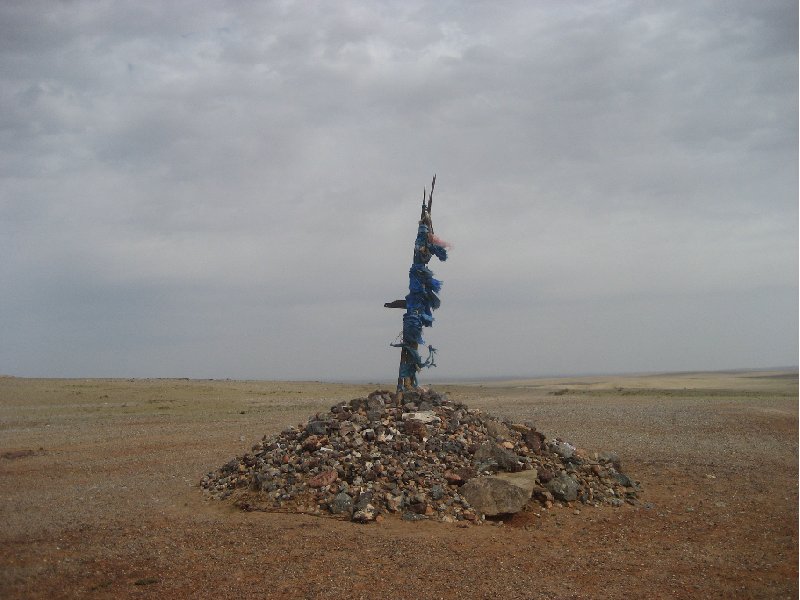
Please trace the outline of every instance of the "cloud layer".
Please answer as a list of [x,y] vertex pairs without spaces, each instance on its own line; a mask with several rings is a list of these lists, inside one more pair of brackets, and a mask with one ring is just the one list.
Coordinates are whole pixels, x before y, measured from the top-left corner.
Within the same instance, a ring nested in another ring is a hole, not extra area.
[[455,245],[449,262],[431,265],[445,283],[442,308],[426,338],[440,349],[438,377],[750,367],[797,364],[798,298],[797,5],[791,1],[739,2],[454,3],[444,2],[195,3],[27,2],[0,7],[0,273],[5,284],[0,295],[0,373],[46,376],[162,376],[393,380],[398,358],[388,344],[400,329],[400,312],[382,308],[383,302],[404,296],[422,186],[438,173],[434,215],[437,232]]

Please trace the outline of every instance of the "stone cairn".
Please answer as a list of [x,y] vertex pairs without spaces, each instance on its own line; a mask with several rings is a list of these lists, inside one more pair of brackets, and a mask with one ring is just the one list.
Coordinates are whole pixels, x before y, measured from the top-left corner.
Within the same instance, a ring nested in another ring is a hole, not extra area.
[[619,457],[612,452],[590,454],[559,438],[549,440],[530,423],[510,423],[453,401],[433,390],[417,390],[400,392],[376,391],[367,396],[334,405],[329,412],[316,414],[305,423],[264,438],[251,451],[203,477],[200,487],[213,497],[233,500],[240,509],[335,515],[365,524],[393,513],[407,520],[432,519],[446,522],[463,521],[479,523],[487,517],[512,514],[527,508],[550,507],[555,503],[620,506],[624,503],[637,504],[640,486],[621,471]]

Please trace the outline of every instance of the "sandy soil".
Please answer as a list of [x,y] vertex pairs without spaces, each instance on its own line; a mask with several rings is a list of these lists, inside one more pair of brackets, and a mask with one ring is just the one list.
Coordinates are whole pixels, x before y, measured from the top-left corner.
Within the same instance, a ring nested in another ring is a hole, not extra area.
[[625,471],[644,485],[643,506],[618,508],[560,507],[517,515],[505,522],[465,528],[432,522],[405,522],[391,518],[375,526],[309,516],[237,512],[226,504],[205,499],[197,486],[202,475],[247,450],[256,441],[329,406],[385,386],[312,383],[166,380],[60,380],[0,379],[0,598],[603,598],[797,598],[798,592],[798,373],[738,372],[726,373],[510,381],[436,387],[463,402],[515,420],[531,420],[549,436],[559,436],[589,450],[617,450]]

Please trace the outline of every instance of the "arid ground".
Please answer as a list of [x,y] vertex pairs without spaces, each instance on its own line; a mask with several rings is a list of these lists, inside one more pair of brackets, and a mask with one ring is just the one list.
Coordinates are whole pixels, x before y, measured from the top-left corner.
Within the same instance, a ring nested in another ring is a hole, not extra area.
[[530,420],[549,437],[558,436],[588,450],[616,450],[624,471],[643,485],[642,505],[594,508],[579,505],[526,512],[500,522],[462,528],[455,524],[404,521],[391,517],[379,524],[359,525],[340,520],[302,515],[239,512],[225,503],[205,499],[198,486],[201,476],[247,450],[258,440],[331,405],[387,386],[251,381],[140,380],[41,380],[0,377],[0,598],[503,598],[797,598],[798,590],[798,372],[759,371],[510,381],[435,386],[459,401],[517,421]]

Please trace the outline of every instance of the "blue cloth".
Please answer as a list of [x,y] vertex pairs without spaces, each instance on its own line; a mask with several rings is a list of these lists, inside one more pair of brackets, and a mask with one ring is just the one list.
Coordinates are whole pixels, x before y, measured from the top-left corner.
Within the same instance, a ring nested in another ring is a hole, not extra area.
[[428,228],[424,223],[420,223],[415,243],[413,263],[409,271],[409,293],[406,297],[406,311],[403,317],[403,343],[391,345],[407,349],[412,362],[400,364],[400,382],[405,377],[412,377],[413,387],[417,385],[416,372],[423,368],[436,366],[432,356],[437,351],[429,345],[429,357],[423,361],[413,345],[425,344],[421,328],[432,326],[434,320],[432,312],[440,307],[441,301],[438,295],[443,283],[434,277],[432,271],[426,266],[432,255],[443,261],[447,259],[447,250],[442,246],[428,241]]

